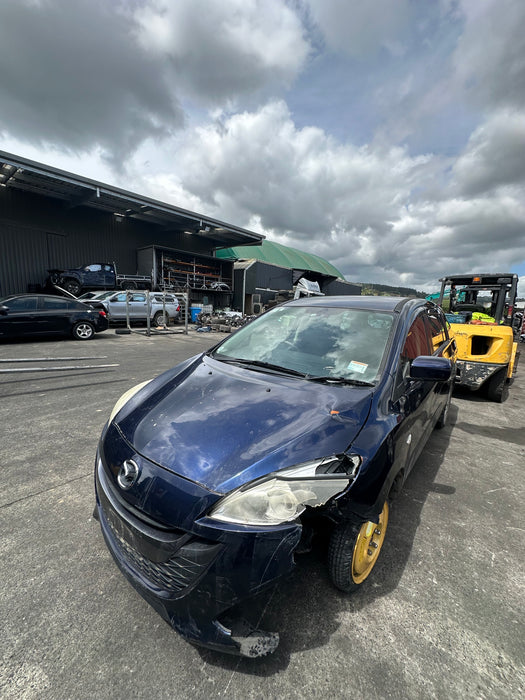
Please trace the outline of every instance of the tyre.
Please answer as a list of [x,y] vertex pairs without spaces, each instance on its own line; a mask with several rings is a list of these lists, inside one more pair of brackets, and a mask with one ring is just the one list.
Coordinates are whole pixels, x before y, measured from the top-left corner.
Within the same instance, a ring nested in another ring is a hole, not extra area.
[[488,400],[499,403],[503,403],[508,396],[507,367],[507,365],[492,375],[487,381],[487,385],[486,389]]
[[90,323],[86,321],[82,321],[75,324],[72,330],[72,334],[74,339],[79,340],[88,340],[94,337],[95,331],[94,326]]
[[447,401],[440,416],[437,421],[435,427],[437,429],[443,429],[448,422],[449,412],[451,401],[452,387],[447,397]]
[[60,273],[55,272],[50,274],[49,279],[52,285],[59,285],[60,283]]
[[167,313],[165,314],[161,311],[157,312],[156,312],[154,316],[153,321],[156,326],[168,326],[169,322],[169,316]]
[[127,281],[125,280],[120,283],[121,290],[133,290],[137,289],[137,284],[133,281]]
[[66,278],[63,282],[63,288],[71,294],[75,296],[79,296],[81,289],[81,285],[75,280],[70,278]]
[[348,593],[355,591],[364,582],[371,572],[377,560],[383,544],[388,523],[389,508],[386,500],[377,523],[370,521],[360,524],[348,522],[335,528],[331,536],[328,555],[328,565],[330,578],[335,586],[341,590]]

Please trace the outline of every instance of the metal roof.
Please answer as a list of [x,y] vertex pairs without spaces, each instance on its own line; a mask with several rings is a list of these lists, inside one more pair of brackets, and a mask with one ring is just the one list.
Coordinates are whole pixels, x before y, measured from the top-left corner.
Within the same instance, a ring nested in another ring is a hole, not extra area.
[[217,251],[217,257],[232,259],[254,259],[296,270],[313,271],[334,278],[345,279],[342,273],[330,263],[319,256],[301,251],[281,244],[265,240],[259,245],[247,246],[239,246]]
[[131,218],[159,226],[163,231],[188,231],[206,239],[214,246],[229,246],[239,244],[244,246],[257,245],[264,239],[263,235],[169,204],[58,169],[8,153],[0,151],[0,186],[7,187],[61,200],[66,208],[84,206],[108,212],[118,217]]

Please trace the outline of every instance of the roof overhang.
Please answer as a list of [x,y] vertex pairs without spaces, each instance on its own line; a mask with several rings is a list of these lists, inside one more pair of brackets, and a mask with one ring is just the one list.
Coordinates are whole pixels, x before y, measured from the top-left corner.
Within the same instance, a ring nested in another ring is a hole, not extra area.
[[122,219],[133,219],[155,225],[163,232],[185,232],[207,239],[212,247],[219,248],[241,245],[259,245],[265,236],[185,209],[58,169],[8,153],[0,151],[0,186],[32,193],[62,201],[65,210],[80,206],[84,206],[106,212]]

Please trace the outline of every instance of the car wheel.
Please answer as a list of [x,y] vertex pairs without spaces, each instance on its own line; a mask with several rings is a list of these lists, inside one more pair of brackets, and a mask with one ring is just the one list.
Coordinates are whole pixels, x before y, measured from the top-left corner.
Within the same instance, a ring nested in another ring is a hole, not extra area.
[[158,326],[168,326],[169,322],[169,315],[162,312],[156,312],[153,319],[155,325]]
[[63,287],[66,291],[75,296],[79,295],[81,290],[81,286],[76,280],[72,279],[68,279],[66,278],[63,283]]
[[443,410],[435,425],[436,429],[443,429],[448,422],[449,412],[451,401],[452,387],[447,397],[447,401]]
[[328,564],[330,577],[334,585],[341,590],[348,593],[355,591],[368,577],[376,563],[383,544],[388,523],[389,508],[386,500],[377,523],[370,521],[366,522],[361,525],[349,522],[335,528],[331,536],[328,555]]
[[72,334],[74,339],[79,340],[88,340],[94,337],[95,330],[92,324],[86,321],[82,321],[77,323],[76,323],[72,330]]
[[137,289],[137,284],[133,281],[122,281],[120,285],[121,289],[124,290],[133,290]]
[[499,403],[503,403],[508,396],[507,367],[505,367],[493,374],[487,381],[487,396],[489,400]]

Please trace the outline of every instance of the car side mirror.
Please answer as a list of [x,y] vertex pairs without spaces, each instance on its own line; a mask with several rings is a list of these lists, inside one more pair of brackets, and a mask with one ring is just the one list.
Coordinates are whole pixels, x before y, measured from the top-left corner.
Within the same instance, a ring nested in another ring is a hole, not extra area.
[[3,305],[1,305],[0,308],[0,315],[4,315],[2,316],[8,315],[9,310],[7,306]]
[[443,382],[450,380],[452,373],[452,363],[448,358],[432,356],[419,356],[414,359],[411,366],[410,377],[414,379],[418,379],[426,381]]

